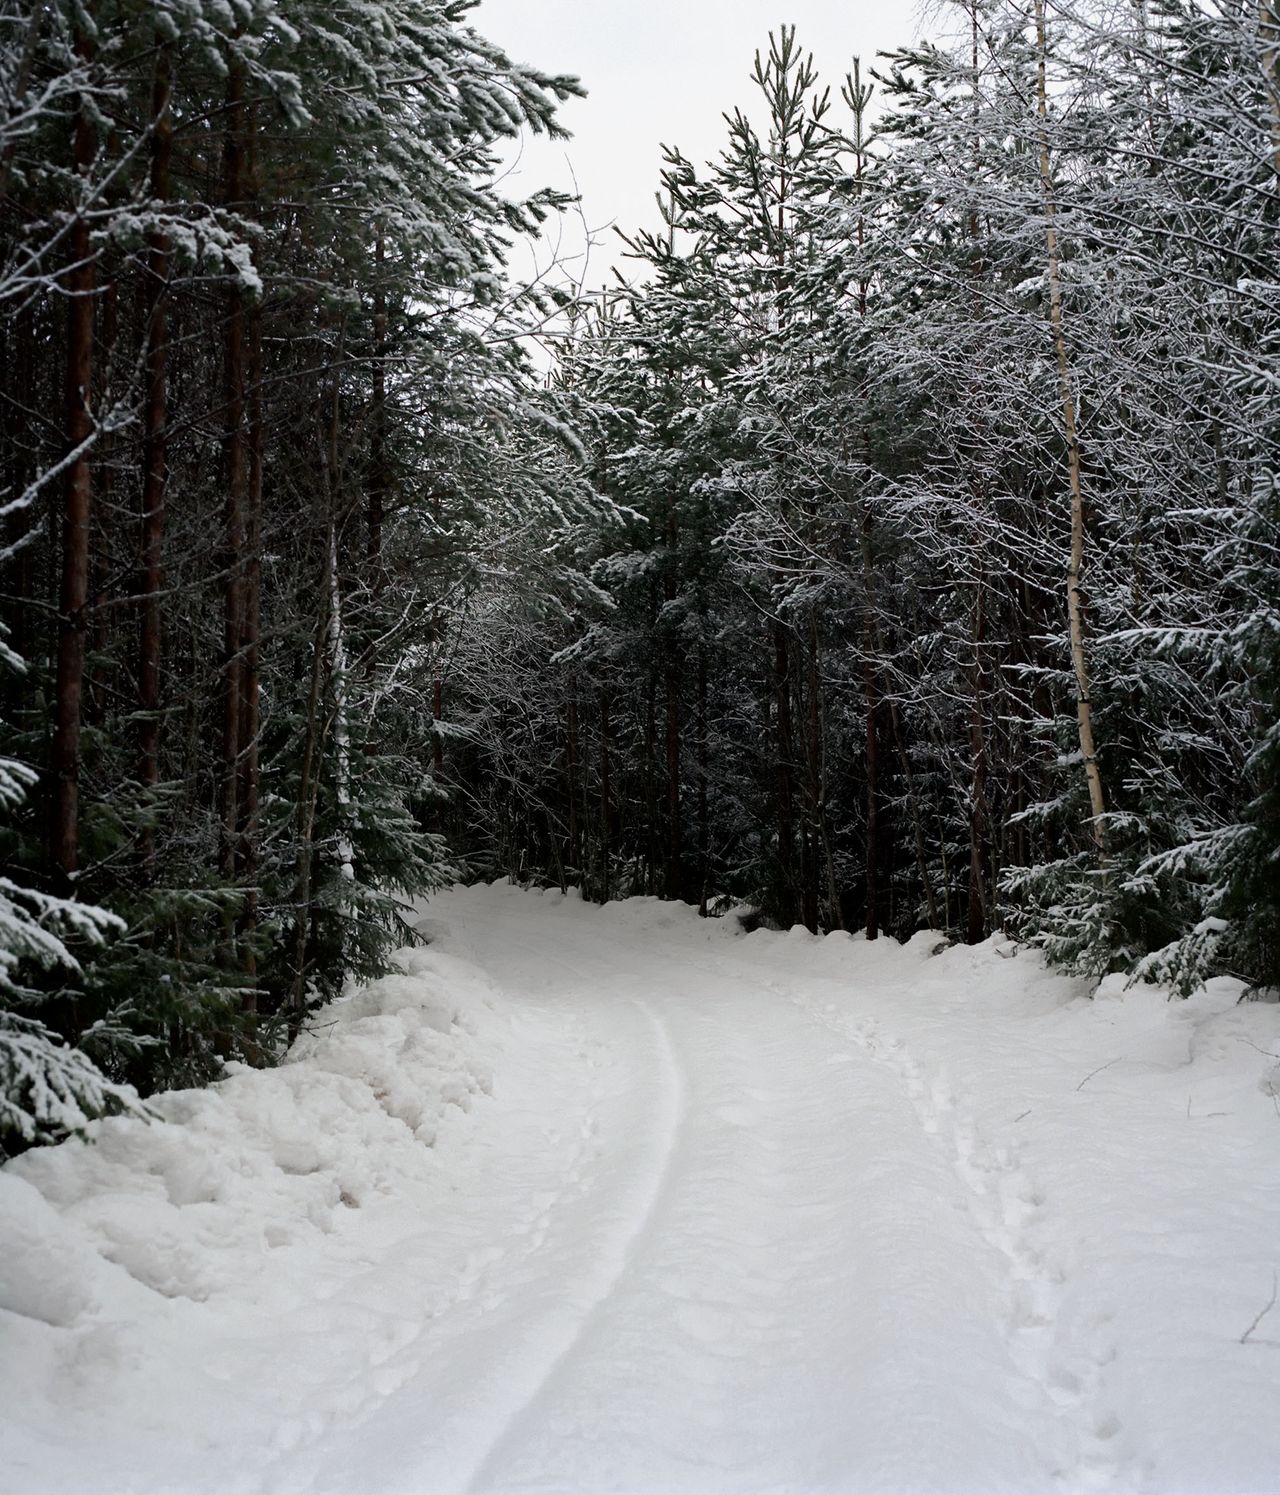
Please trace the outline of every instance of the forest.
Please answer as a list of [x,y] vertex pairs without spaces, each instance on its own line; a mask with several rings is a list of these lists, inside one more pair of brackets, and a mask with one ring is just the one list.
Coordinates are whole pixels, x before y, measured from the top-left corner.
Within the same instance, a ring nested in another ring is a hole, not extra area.
[[1160,982],[1183,997],[1222,972],[1263,989],[1280,981],[1280,12],[1237,0],[953,0],[936,41],[858,62],[826,81],[791,25],[761,40],[714,161],[655,161],[661,227],[626,231],[625,269],[604,292],[514,272],[517,248],[574,205],[557,191],[511,196],[502,165],[521,133],[563,134],[558,108],[592,82],[532,69],[477,33],[467,0],[0,0],[0,1147],[12,1154],[158,1090],[209,1083],[231,1061],[268,1066],[347,979],[376,977],[408,942],[410,900],[462,880],[572,887],[599,904],[645,893],[768,925],[905,937],[926,928],[975,945],[999,930],[1073,974]]

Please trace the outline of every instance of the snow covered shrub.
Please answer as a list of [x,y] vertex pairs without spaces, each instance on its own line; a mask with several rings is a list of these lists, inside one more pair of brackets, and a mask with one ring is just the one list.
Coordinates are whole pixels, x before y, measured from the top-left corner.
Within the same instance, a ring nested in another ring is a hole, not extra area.
[[[33,984],[41,974],[78,972],[80,966],[68,948],[68,940],[96,946],[123,925],[113,914],[22,885],[7,876],[0,876],[0,1150],[56,1139],[104,1112],[133,1106],[137,1100],[132,1090],[107,1078],[83,1049],[69,1046],[38,1014],[46,993]],[[8,818],[21,809],[38,776],[27,763],[0,755],[0,808]],[[20,673],[23,663],[6,645],[0,633],[0,666]]]

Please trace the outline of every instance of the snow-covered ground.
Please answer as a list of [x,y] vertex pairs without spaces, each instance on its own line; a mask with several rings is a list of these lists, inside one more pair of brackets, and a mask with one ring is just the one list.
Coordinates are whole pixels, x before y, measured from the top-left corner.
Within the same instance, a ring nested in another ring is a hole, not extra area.
[[755,932],[645,899],[600,910],[570,898],[498,888],[450,892],[423,909],[437,937],[392,977],[321,1015],[284,1068],[161,1099],[162,1122],[107,1121],[85,1142],[30,1153],[0,1172],[0,1489],[17,1495],[146,1492],[413,1492],[818,1492],[983,1495],[1094,1491],[1271,1495],[1280,1490],[1280,1305],[1267,1312],[1280,1266],[1280,1008],[1243,1003],[1229,981],[1184,1004],[1108,984],[1094,1001],[998,940],[976,949]]

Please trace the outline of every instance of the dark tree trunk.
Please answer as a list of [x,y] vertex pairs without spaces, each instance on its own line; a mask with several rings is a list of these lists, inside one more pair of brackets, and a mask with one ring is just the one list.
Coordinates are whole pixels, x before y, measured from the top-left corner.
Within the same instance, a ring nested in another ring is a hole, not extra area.
[[309,939],[311,930],[310,910],[313,873],[314,833],[318,795],[325,660],[327,656],[326,641],[331,624],[329,599],[331,588],[330,563],[331,547],[327,546],[323,581],[324,598],[313,639],[309,690],[296,820],[297,842],[294,902],[295,914],[293,983],[290,998],[290,1035],[297,1036],[305,1012]]
[[864,644],[863,665],[865,712],[866,828],[865,928],[867,940],[876,940],[879,934],[880,875],[879,856],[880,831],[879,820],[879,738],[878,729],[879,695],[871,638],[867,637]]
[[372,586],[376,596],[381,590],[383,581],[383,530],[388,489],[386,385],[386,370],[385,366],[388,320],[384,280],[385,246],[383,231],[380,227],[377,234],[375,261],[376,282],[374,300],[373,406],[370,439],[370,476],[367,517],[368,533],[368,554],[372,575]]
[[[140,543],[142,579],[138,677],[140,780],[145,789],[153,790],[159,782],[160,714],[162,663],[162,625],[163,549],[168,471],[167,446],[168,394],[167,384],[169,239],[162,232],[149,234],[144,296],[146,339],[143,462],[144,469]],[[163,42],[157,48],[154,67],[152,108],[153,128],[150,192],[154,202],[166,203],[170,195],[173,134],[171,107],[171,51]],[[149,874],[154,869],[155,830],[148,824],[142,835],[142,859]]]
[[805,676],[805,743],[808,811],[808,841],[803,900],[805,925],[814,933],[818,932],[824,812],[823,789],[821,698],[817,652],[817,621],[811,613],[809,621]]
[[608,904],[611,895],[610,874],[611,841],[610,824],[611,820],[610,745],[610,718],[608,694],[602,690],[600,698],[601,732],[600,767],[601,785],[601,904]]
[[644,776],[646,867],[645,892],[651,894],[655,892],[657,857],[657,814],[656,717],[657,671],[650,667],[645,709],[644,746]]
[[710,874],[709,839],[709,747],[708,716],[708,671],[705,645],[700,645],[698,660],[698,850],[699,912],[702,917],[707,917]]
[[[28,434],[18,405],[29,397],[35,378],[35,333],[31,308],[22,308],[14,318],[12,363],[0,364],[0,381],[7,397],[0,415],[0,428],[4,435],[4,460],[15,495],[24,493],[35,476]],[[32,642],[32,623],[37,611],[29,605],[35,589],[31,520],[30,512],[20,508],[8,516],[3,529],[4,571],[6,575],[4,610],[11,647],[23,659],[30,657]],[[22,694],[20,674],[11,670],[0,674],[2,696],[10,710],[16,710]]]
[[[112,526],[118,438],[111,431],[102,432],[94,446],[96,482],[94,486],[90,540],[92,576],[92,593],[87,612],[85,722],[97,728],[105,720],[114,664],[110,649],[111,633],[110,593],[113,583]],[[98,382],[98,403],[105,408],[111,404],[111,381],[118,330],[119,293],[114,276],[104,276],[99,265],[95,347],[94,358]]]
[[984,585],[980,576],[974,601],[973,630],[973,661],[970,694],[970,742],[972,777],[972,802],[970,816],[970,858],[966,934],[967,942],[972,945],[980,944],[987,934],[986,901],[986,874],[989,842],[988,801],[989,757],[985,722],[983,653],[986,631],[986,606]]
[[912,820],[917,867],[924,893],[929,921],[932,929],[939,928],[938,911],[928,864],[926,841],[919,800],[897,709],[891,700],[889,707],[890,728],[907,792],[907,799]]
[[265,437],[262,386],[262,311],[256,307],[250,318],[248,420],[249,461],[245,537],[242,656],[239,677],[241,695],[239,715],[240,741],[238,757],[238,869],[247,889],[240,925],[243,942],[243,963],[247,976],[256,976],[256,962],[250,938],[257,924],[258,821],[260,766],[260,617],[261,613],[263,464]]
[[[66,422],[68,451],[77,454],[68,467],[64,487],[63,545],[55,694],[55,715],[51,759],[53,785],[51,831],[52,863],[68,881],[79,871],[79,804],[80,746],[85,665],[85,635],[90,569],[92,393],[95,267],[87,218],[79,213],[69,235],[71,265],[65,281],[69,297],[67,335]],[[96,136],[86,103],[82,103],[75,122],[73,148],[75,169],[85,192],[96,153]],[[92,45],[83,32],[77,34],[77,54],[87,66],[92,60]]]
[[579,841],[578,799],[579,795],[579,719],[576,692],[576,682],[571,682],[566,711],[566,775],[568,836],[567,855],[569,869],[580,876],[581,863]]
[[782,922],[789,925],[795,918],[795,824],[793,782],[793,741],[789,636],[785,624],[776,620],[773,626],[774,659],[773,664],[773,683],[775,714],[775,807],[778,833],[779,915]]
[[444,697],[442,665],[439,656],[439,627],[438,622],[433,625],[433,642],[435,646],[433,652],[432,711],[435,728],[432,741],[433,775],[438,791],[442,794],[445,768],[442,729]]
[[816,825],[820,845],[822,868],[816,876],[820,879],[825,872],[828,893],[829,917],[828,928],[842,930],[844,926],[832,849],[828,808],[828,787],[826,706],[820,667],[820,641],[816,615],[811,613],[809,636],[809,682],[811,713],[810,729],[813,742],[815,789],[817,810]]
[[684,897],[682,802],[681,789],[681,754],[682,748],[679,700],[681,685],[681,672],[673,653],[669,658],[665,678],[665,747],[667,800],[666,894],[669,898],[680,899]]
[[[223,450],[226,490],[224,517],[224,667],[222,727],[222,868],[227,877],[236,875],[239,825],[239,758],[242,741],[241,713],[243,697],[244,574],[245,532],[248,486],[248,444],[245,423],[246,363],[246,311],[244,290],[237,280],[228,289],[224,336],[224,397]],[[232,58],[227,87],[227,122],[224,146],[224,200],[229,209],[240,210],[244,200],[246,139],[245,78],[242,63]]]

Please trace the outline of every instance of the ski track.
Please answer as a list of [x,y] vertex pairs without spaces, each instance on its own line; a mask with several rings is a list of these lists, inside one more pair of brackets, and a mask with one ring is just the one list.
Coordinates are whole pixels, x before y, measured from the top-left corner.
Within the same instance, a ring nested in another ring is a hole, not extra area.
[[1005,1263],[1009,1302],[1004,1331],[1014,1363],[1063,1432],[1063,1454],[1049,1470],[1062,1495],[1104,1492],[1108,1495],[1138,1495],[1145,1485],[1138,1462],[1127,1451],[1123,1428],[1112,1407],[1108,1382],[1118,1352],[1109,1310],[1094,1313],[1085,1345],[1071,1344],[1063,1314],[1071,1274],[1047,1240],[1046,1196],[1020,1159],[1016,1142],[993,1144],[984,1138],[966,1101],[957,1094],[944,1069],[933,1070],[918,1061],[902,1038],[885,1032],[875,1020],[847,1021],[838,1018],[835,1003],[823,1006],[793,990],[769,982],[771,989],[835,1036],[852,1043],[897,1076],[915,1108],[922,1130],[946,1156],[963,1188],[975,1227]]
[[[515,1217],[507,1221],[503,1243],[471,1247],[457,1276],[428,1297],[415,1315],[397,1321],[382,1345],[346,1373],[337,1386],[322,1381],[308,1390],[307,1409],[281,1422],[274,1440],[273,1457],[264,1480],[229,1486],[230,1495],[265,1489],[276,1495],[311,1495],[320,1489],[349,1490],[357,1486],[331,1480],[329,1439],[334,1428],[357,1428],[368,1424],[423,1373],[428,1351],[422,1346],[432,1326],[462,1313],[478,1321],[495,1314],[504,1302],[511,1273],[544,1249],[554,1222],[568,1201],[584,1196],[594,1186],[589,1167],[595,1153],[599,1091],[595,1087],[586,1108],[565,1120],[573,1138],[561,1181],[556,1187],[528,1191]],[[565,1013],[565,1048],[581,1056],[588,1050],[586,1026],[576,1013]],[[337,1283],[318,1296],[324,1301],[340,1290]],[[560,1131],[547,1135],[552,1148],[562,1140]]]
[[647,1002],[633,998],[629,999],[650,1027],[658,1056],[653,1157],[634,1188],[634,1198],[619,1229],[599,1245],[591,1278],[575,1314],[544,1347],[547,1353],[531,1380],[519,1388],[519,1398],[503,1413],[493,1438],[470,1474],[459,1483],[460,1495],[473,1495],[484,1488],[491,1471],[499,1464],[505,1451],[518,1442],[522,1429],[537,1417],[540,1405],[553,1393],[557,1378],[570,1362],[600,1312],[624,1278],[660,1208],[678,1150],[683,1114],[683,1087],[681,1073],[667,1026]]

